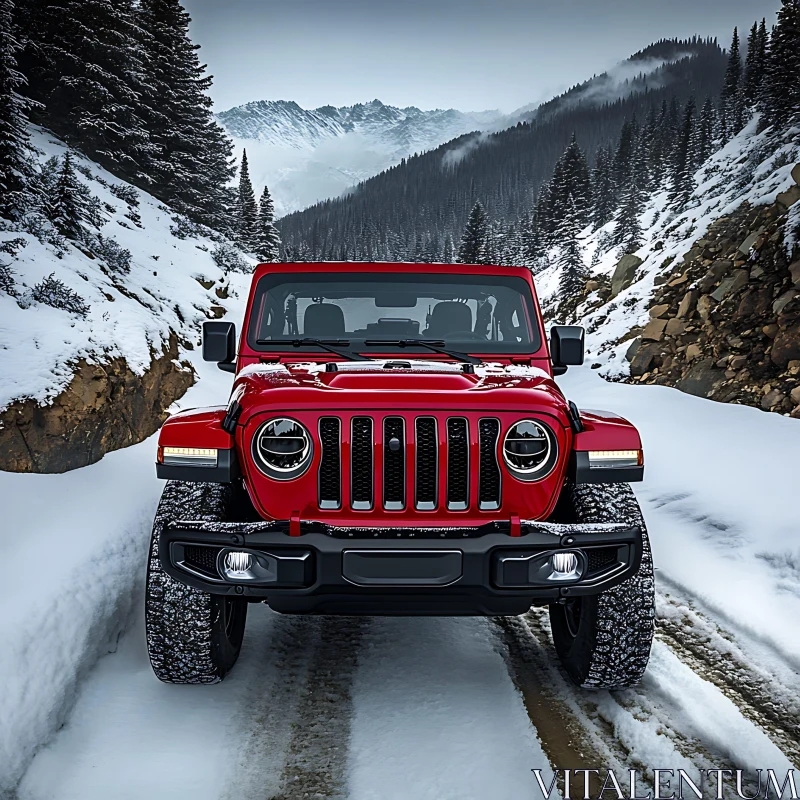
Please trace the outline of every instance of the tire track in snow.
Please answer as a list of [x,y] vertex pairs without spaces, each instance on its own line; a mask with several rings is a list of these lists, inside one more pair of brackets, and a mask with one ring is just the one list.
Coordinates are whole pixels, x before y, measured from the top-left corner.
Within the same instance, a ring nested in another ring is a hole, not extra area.
[[278,793],[271,796],[269,800],[299,800],[303,798],[338,800],[346,798],[346,767],[352,715],[352,684],[362,634],[369,623],[369,617],[321,617],[301,621],[314,623],[316,630],[303,685],[298,697]]
[[[580,766],[593,768],[596,764],[623,769],[636,769],[643,774],[666,764],[675,769],[682,768],[696,775],[700,769],[721,768],[743,767],[754,760],[789,766],[788,762],[762,732],[754,727],[727,698],[718,695],[716,689],[694,674],[663,644],[656,641],[650,669],[639,687],[622,691],[587,692],[574,686],[558,662],[551,640],[546,609],[533,609],[517,622],[503,622],[515,643],[511,646],[527,656],[532,665],[527,671],[517,672],[517,680],[546,683],[553,698],[545,708],[545,716],[567,709],[569,713],[558,720],[571,731],[566,737],[547,719],[542,725],[541,708],[536,708],[537,697],[547,692],[541,686],[521,687],[523,696],[532,695],[535,703],[526,702],[532,720],[542,734],[544,751],[552,752],[557,763],[568,755],[571,759],[585,747],[596,754],[592,764],[586,758]],[[563,753],[564,738],[572,744],[571,752]],[[573,733],[575,724],[584,728],[583,735]],[[732,736],[736,743],[727,742],[727,736]]]
[[779,676],[770,664],[780,663],[780,655],[772,653],[772,658],[747,651],[745,639],[728,631],[696,607],[693,601],[681,598],[677,590],[670,586],[670,591],[657,595],[657,637],[696,673],[713,684],[736,705],[743,715],[764,731],[796,767],[800,769],[800,681],[795,673],[788,668]]

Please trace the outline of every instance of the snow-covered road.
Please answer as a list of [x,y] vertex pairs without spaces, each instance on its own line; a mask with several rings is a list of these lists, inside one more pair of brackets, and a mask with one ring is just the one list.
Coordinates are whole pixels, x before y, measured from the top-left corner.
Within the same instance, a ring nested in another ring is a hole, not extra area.
[[[551,649],[546,612],[498,620],[463,618],[293,618],[252,606],[241,659],[225,683],[210,687],[173,687],[157,682],[145,654],[141,601],[144,546],[159,484],[152,477],[153,441],[108,456],[99,464],[66,476],[2,476],[7,518],[21,525],[23,504],[48,481],[62,481],[68,526],[92,523],[69,563],[31,571],[39,543],[53,539],[44,522],[25,540],[2,540],[2,565],[17,594],[2,581],[6,643],[0,662],[0,751],[11,768],[0,780],[0,797],[20,775],[19,800],[118,798],[353,798],[359,800],[466,800],[541,797],[530,769],[557,767],[680,768],[775,768],[800,767],[800,636],[800,525],[796,509],[800,423],[747,408],[714,404],[669,389],[605,383],[591,370],[576,369],[560,380],[568,396],[584,408],[611,408],[639,425],[646,446],[647,480],[636,488],[652,535],[659,590],[659,627],[649,672],[637,690],[588,694],[568,685]],[[227,376],[200,365],[202,380],[181,405],[200,404],[225,395]],[[135,509],[108,492],[127,472],[141,497]],[[86,674],[100,650],[83,643],[88,629],[100,631],[109,652]],[[17,624],[32,607],[35,621],[26,629]],[[115,506],[123,526],[105,524]],[[28,632],[47,629],[46,642]]]

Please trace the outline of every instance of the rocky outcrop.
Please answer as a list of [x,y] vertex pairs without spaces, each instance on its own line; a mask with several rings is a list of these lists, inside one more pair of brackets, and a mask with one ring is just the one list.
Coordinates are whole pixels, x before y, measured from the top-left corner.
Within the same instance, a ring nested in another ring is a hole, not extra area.
[[16,402],[0,414],[0,469],[18,472],[60,473],[96,462],[107,452],[142,441],[157,430],[166,417],[165,410],[194,383],[194,372],[188,364],[178,364],[178,343],[173,334],[165,351],[154,359],[148,371],[142,376],[136,375],[123,359],[115,359],[100,365],[78,362],[69,386],[48,405],[41,405],[31,400]]
[[650,311],[650,320],[626,351],[633,381],[675,386],[689,393],[721,401],[742,403],[800,418],[800,260],[791,264],[783,243],[787,208],[800,200],[800,186],[797,192],[782,194],[774,205],[756,208],[743,205],[732,215],[718,219],[671,273],[659,275]]

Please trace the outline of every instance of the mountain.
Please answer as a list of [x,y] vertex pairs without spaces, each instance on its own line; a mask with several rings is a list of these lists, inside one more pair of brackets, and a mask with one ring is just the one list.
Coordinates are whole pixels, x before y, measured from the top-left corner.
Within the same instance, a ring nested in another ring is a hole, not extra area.
[[402,260],[413,256],[417,239],[422,235],[438,243],[439,253],[448,236],[458,241],[473,203],[480,199],[492,219],[510,223],[530,213],[540,185],[551,176],[554,166],[574,133],[591,163],[598,148],[617,139],[626,118],[644,120],[650,109],[673,99],[682,105],[693,95],[701,106],[706,97],[719,95],[727,59],[715,40],[660,41],[634,55],[613,72],[595,77],[523,116],[515,125],[499,132],[464,135],[430,151],[410,158],[363,183],[345,197],[323,202],[282,219],[279,226],[285,245],[309,257],[361,259],[373,254]]
[[246,147],[252,178],[257,186],[267,183],[275,201],[278,216],[301,209],[323,199],[337,196],[351,187],[396,164],[409,155],[426,151],[468,132],[495,127],[505,117],[498,111],[467,113],[453,109],[424,111],[414,107],[399,108],[383,104],[377,99],[367,103],[338,108],[329,105],[308,111],[292,101],[255,101],[218,113],[217,118],[233,139],[239,156]]

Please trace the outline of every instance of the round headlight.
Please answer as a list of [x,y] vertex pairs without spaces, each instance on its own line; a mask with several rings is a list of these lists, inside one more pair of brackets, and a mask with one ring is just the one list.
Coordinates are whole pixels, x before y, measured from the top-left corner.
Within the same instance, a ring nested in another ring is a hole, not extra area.
[[261,426],[253,438],[252,453],[256,464],[260,470],[270,477],[279,480],[287,480],[296,478],[303,474],[311,463],[313,452],[312,440],[307,429],[296,421],[286,418],[279,418],[268,421]]
[[550,474],[556,464],[558,451],[555,436],[548,426],[536,420],[524,420],[513,425],[506,434],[503,444],[503,457],[506,465],[512,474],[521,480],[532,481],[540,480]]

